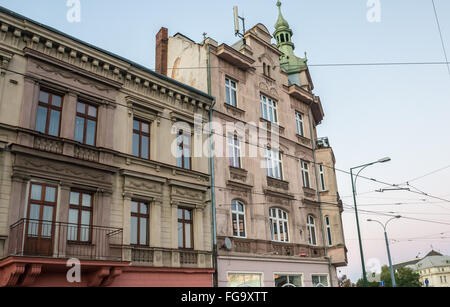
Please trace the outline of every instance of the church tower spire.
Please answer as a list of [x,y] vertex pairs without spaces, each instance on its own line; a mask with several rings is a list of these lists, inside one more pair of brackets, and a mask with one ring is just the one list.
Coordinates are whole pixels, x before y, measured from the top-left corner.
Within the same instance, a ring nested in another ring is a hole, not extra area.
[[290,27],[289,24],[283,16],[281,9],[282,3],[278,0],[276,5],[277,5],[279,12],[278,19],[275,25],[275,31],[273,35],[277,42],[277,46],[279,50],[282,54],[280,57],[280,66],[288,73],[290,82],[292,84],[294,83],[300,85],[300,81],[299,76],[300,72],[307,68],[307,61],[306,57],[304,58],[298,57],[294,54],[295,46],[292,40],[293,32]]

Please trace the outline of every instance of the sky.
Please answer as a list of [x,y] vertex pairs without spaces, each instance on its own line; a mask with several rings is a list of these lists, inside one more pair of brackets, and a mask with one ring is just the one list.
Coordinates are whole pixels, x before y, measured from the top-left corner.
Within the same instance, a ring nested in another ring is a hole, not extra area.
[[[393,159],[390,163],[373,165],[365,170],[363,176],[394,184],[400,184],[450,165],[450,145],[448,133],[450,129],[450,74],[445,65],[407,65],[397,66],[321,67],[313,65],[337,63],[424,62],[441,62],[445,60],[431,0],[380,0],[381,14],[379,22],[369,22],[367,15],[369,9],[366,0],[283,0],[283,15],[291,25],[297,55],[302,56],[307,52],[316,95],[320,95],[325,112],[325,118],[318,131],[321,136],[329,137],[337,159],[337,169],[348,171],[352,167],[371,162],[387,156]],[[114,0],[81,0],[81,21],[72,23],[67,20],[66,0],[0,0],[0,5],[90,43],[148,67],[154,68],[155,35],[162,26],[168,27],[170,35],[180,32],[197,41],[201,41],[204,33],[221,43],[234,44],[233,6],[237,4],[248,28],[262,22],[272,31],[278,15],[274,0],[253,0],[215,1],[199,0],[187,1],[167,0],[163,1],[145,0],[120,1]],[[357,182],[358,205],[361,210],[388,212],[427,221],[401,219],[393,221],[388,228],[393,262],[405,261],[427,254],[432,248],[450,256],[450,203],[405,191],[377,193],[373,191],[386,186],[361,178]],[[383,231],[380,225],[365,221],[370,218],[386,222],[388,216],[360,214],[361,230],[366,262],[388,264]],[[355,283],[362,274],[354,211],[347,208],[343,215],[346,243],[349,250],[349,266],[339,269],[340,274],[347,274]],[[409,183],[415,188],[435,196],[450,200],[450,168]],[[435,0],[446,50],[450,57],[450,0]],[[353,206],[351,181],[347,173],[337,172],[340,193],[346,206]]]

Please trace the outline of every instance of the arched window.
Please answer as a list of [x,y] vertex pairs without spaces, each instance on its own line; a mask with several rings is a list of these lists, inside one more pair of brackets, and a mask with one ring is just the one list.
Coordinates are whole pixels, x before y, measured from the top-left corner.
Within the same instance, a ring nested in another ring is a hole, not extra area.
[[246,233],[245,212],[245,207],[243,203],[239,201],[233,199],[232,204],[232,216],[233,232],[233,236],[236,237],[244,238],[246,237]]
[[309,243],[314,246],[316,246],[317,245],[316,230],[315,220],[313,216],[312,215],[308,215],[307,220],[307,226],[309,233]]
[[325,217],[326,227],[327,235],[328,245],[331,246],[333,245],[332,240],[331,228],[330,217],[328,216]]
[[278,208],[270,208],[270,218],[271,236],[273,241],[282,242],[289,242],[289,234],[288,213]]

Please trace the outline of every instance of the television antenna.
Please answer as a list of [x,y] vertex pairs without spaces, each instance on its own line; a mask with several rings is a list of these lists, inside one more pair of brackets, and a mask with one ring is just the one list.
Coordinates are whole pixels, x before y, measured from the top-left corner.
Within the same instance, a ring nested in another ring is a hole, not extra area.
[[[240,16],[239,17],[238,6],[234,6],[233,8],[234,14],[235,34],[235,36],[238,36],[242,38],[243,40],[244,46],[246,43],[245,35],[246,31],[245,22],[245,18],[244,18]],[[240,21],[242,21],[242,24],[243,30],[241,33],[240,28]]]

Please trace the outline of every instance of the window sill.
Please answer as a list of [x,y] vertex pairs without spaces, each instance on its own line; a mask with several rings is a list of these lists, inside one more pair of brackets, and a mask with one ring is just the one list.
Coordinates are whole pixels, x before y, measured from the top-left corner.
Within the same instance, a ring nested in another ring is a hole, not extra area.
[[272,122],[261,117],[260,118],[260,122],[265,123],[267,123],[267,131],[271,131],[272,129],[272,125],[277,125],[279,129],[279,133],[280,135],[284,135],[285,129],[283,126],[279,125],[279,123],[277,122]]
[[227,103],[224,103],[225,107],[229,110],[227,111],[233,112],[231,113],[235,116],[237,114],[241,115],[241,116],[245,114],[246,112],[246,111],[239,108],[231,105]]

